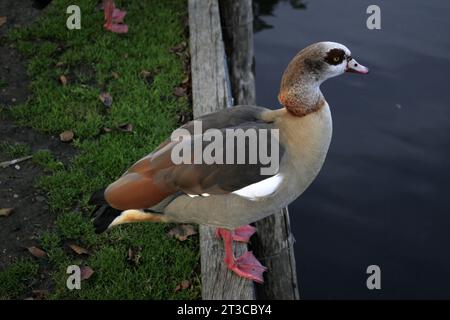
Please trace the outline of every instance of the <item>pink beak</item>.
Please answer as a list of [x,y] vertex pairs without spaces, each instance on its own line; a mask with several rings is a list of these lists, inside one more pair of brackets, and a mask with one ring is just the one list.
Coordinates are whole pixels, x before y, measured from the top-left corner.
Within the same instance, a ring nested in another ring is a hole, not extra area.
[[366,67],[360,64],[354,59],[352,57],[352,59],[348,61],[347,65],[346,72],[363,74],[367,74],[369,73],[369,69]]

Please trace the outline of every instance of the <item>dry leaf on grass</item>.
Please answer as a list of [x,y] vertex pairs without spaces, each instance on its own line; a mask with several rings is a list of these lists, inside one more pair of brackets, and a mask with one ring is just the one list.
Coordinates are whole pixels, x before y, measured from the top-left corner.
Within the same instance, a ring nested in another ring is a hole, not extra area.
[[103,129],[102,129],[104,133],[107,133],[112,132],[112,129],[107,127],[103,127]]
[[111,75],[113,78],[117,80],[119,78],[119,74],[115,72],[112,72]]
[[67,77],[65,75],[61,75],[59,78],[60,83],[64,86],[67,85],[68,81]]
[[183,280],[181,283],[176,286],[175,291],[176,292],[180,290],[184,290],[188,288],[190,285],[190,281],[188,280]]
[[60,141],[64,142],[68,142],[72,141],[74,137],[74,133],[72,132],[73,131],[67,130],[63,132],[58,136],[60,137]]
[[182,80],[181,84],[184,86],[188,85],[190,80],[189,76],[187,76]]
[[7,17],[6,16],[2,16],[1,18],[0,16],[0,27],[6,23],[7,21]]
[[73,251],[79,255],[85,254],[88,255],[91,253],[88,250],[75,244],[69,244],[69,246]]
[[14,209],[15,208],[4,208],[0,209],[0,216],[7,217],[11,215],[13,213]]
[[150,86],[153,84],[155,75],[157,73],[150,71],[146,70],[142,70],[140,73],[140,77],[145,80],[146,84]]
[[173,91],[173,95],[178,96],[176,97],[181,97],[186,95],[186,89],[182,87],[175,87]]
[[133,132],[133,125],[130,123],[123,123],[125,124],[120,124],[118,127],[118,128],[120,131],[129,133]]
[[141,257],[141,249],[139,248],[129,248],[128,250],[127,257],[127,261],[134,264],[134,265],[138,265]]
[[187,48],[187,43],[188,42],[184,41],[179,44],[169,49],[170,51],[174,53],[178,53],[181,52]]
[[46,252],[34,246],[33,246],[25,248],[35,257],[38,258],[42,258],[46,256]]
[[190,281],[188,280],[183,280],[181,283],[181,288],[183,289],[187,289],[190,285]]
[[89,279],[94,273],[93,269],[91,267],[87,266],[84,266],[80,268],[81,278],[82,281],[85,280]]
[[33,290],[32,293],[33,298],[37,300],[44,300],[48,297],[49,293],[49,291],[44,289],[41,289],[37,290]]
[[99,98],[103,104],[103,105],[107,107],[111,107],[113,100],[112,96],[108,93],[106,92],[102,92],[99,96]]
[[154,74],[150,71],[146,70],[142,70],[140,73],[140,77],[145,78],[147,78],[153,75]]
[[194,227],[193,225],[185,224],[174,227],[166,234],[171,238],[175,238],[179,240],[179,241],[183,241],[187,240],[190,236],[197,234],[197,232]]

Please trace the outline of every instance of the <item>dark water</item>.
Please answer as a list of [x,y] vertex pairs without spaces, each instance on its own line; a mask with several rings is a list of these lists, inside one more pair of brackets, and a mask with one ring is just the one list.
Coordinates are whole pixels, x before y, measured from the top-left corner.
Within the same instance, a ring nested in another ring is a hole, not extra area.
[[[450,1],[426,0],[367,1],[363,0],[310,0],[302,10],[303,1],[290,1],[301,8],[294,9],[289,2],[257,1],[260,15],[272,12],[272,16],[259,15],[257,25],[267,27],[255,34],[257,100],[259,105],[278,107],[277,94],[282,71],[298,50],[314,42],[326,40],[340,42],[348,46],[357,60],[371,69],[369,76],[348,74],[330,80],[321,87],[331,108],[334,128],[332,144],[323,169],[314,183],[290,208],[293,230],[297,241],[295,249],[301,297],[305,299],[320,298],[450,298],[450,9]],[[367,30],[366,25],[366,9],[371,3],[381,6],[382,30]],[[366,267],[373,264],[381,266],[381,290],[368,290],[366,286]]]

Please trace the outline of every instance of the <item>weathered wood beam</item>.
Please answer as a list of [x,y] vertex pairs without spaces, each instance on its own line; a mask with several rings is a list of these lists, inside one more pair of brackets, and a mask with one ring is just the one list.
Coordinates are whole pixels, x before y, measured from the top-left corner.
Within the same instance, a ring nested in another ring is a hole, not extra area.
[[[189,16],[191,64],[192,82],[193,112],[195,118],[203,114],[232,106],[232,100],[221,27],[220,21],[218,0],[189,0],[188,4]],[[251,281],[240,278],[226,268],[223,262],[224,252],[222,242],[216,239],[214,227],[200,226],[200,241],[202,284],[202,299],[255,299],[254,286]],[[247,250],[247,245],[236,243],[235,252],[237,257]]]
[[256,256],[261,263],[269,269],[264,278],[265,281],[263,285],[256,285],[257,299],[280,300],[300,300],[296,270],[296,262],[293,248],[294,238],[291,232],[288,208],[287,207],[272,215],[256,223],[257,233],[256,241],[252,241],[252,248]]
[[234,104],[255,104],[256,100],[255,93],[254,62],[253,25],[253,19],[252,0],[242,0],[238,1],[226,0],[219,0],[225,46],[229,64],[232,92],[234,100]]
[[[275,299],[294,300],[299,299],[299,295],[295,259],[293,248],[293,236],[291,232],[288,209],[285,208],[256,223],[258,232],[252,240],[252,248],[256,256],[268,269],[264,276],[265,281],[264,285],[256,285],[257,299]],[[252,0],[242,0],[238,1],[228,0],[220,0],[221,17],[226,41],[230,67],[230,74],[233,91],[233,95],[235,99],[234,104],[247,105],[256,105],[254,73],[253,19]]]

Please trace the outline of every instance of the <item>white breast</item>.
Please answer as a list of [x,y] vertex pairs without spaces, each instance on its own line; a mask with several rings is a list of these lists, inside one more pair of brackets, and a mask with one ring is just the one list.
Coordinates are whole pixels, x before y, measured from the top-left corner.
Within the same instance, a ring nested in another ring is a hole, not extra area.
[[238,190],[234,191],[233,193],[251,200],[258,200],[258,198],[263,198],[268,196],[274,193],[278,189],[281,184],[283,180],[283,174],[278,174],[271,177],[250,185]]
[[281,120],[280,135],[283,135],[284,141],[288,141],[285,145],[288,156],[290,161],[280,164],[280,172],[276,175],[233,192],[235,194],[254,201],[273,195],[277,190],[282,189],[284,184],[290,185],[288,194],[293,194],[297,196],[307,188],[317,175],[323,164],[330,144],[332,132],[332,125],[331,116],[328,104],[326,103],[318,112],[301,118],[287,115]]

